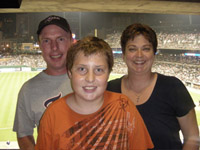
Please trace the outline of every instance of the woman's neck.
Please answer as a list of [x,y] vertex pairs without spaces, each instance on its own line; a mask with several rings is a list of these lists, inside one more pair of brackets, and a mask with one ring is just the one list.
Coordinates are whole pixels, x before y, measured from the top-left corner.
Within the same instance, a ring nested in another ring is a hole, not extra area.
[[125,84],[126,88],[127,88],[136,92],[139,93],[149,86],[152,82],[155,76],[155,74],[151,72],[143,75],[137,75],[129,73],[126,77],[125,75]]

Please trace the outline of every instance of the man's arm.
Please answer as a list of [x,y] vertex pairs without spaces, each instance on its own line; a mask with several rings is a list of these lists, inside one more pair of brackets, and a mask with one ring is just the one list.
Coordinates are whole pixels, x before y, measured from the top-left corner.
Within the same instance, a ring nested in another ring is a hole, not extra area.
[[20,138],[17,138],[19,147],[20,147],[20,150],[34,150],[35,142],[34,137],[31,135],[23,137]]
[[199,139],[200,141],[199,134],[199,130],[197,124],[196,116],[195,111],[193,108],[189,113],[182,117],[179,117],[178,120],[183,134],[184,140],[183,150],[199,150]]

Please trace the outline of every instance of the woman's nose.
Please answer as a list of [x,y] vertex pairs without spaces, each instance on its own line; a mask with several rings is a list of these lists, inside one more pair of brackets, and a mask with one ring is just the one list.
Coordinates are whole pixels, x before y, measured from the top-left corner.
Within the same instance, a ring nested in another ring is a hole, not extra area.
[[137,54],[138,57],[140,57],[144,54],[143,53],[141,49],[138,49],[136,54]]

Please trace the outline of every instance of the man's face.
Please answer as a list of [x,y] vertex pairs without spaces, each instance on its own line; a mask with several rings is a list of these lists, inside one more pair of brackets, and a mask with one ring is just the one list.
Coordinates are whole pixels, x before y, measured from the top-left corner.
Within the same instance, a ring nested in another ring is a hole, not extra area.
[[53,75],[58,75],[66,73],[66,58],[67,52],[72,42],[71,35],[61,28],[55,25],[49,25],[45,27],[44,27],[39,36],[39,44],[42,51],[42,55],[44,59],[47,64],[47,69],[44,71],[48,74]]

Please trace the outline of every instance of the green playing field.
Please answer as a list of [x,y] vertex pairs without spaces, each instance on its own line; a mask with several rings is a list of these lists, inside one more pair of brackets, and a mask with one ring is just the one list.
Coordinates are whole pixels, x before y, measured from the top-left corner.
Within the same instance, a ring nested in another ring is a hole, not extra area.
[[[29,79],[37,74],[39,72],[10,72],[8,73],[0,73],[0,98],[1,96],[0,103],[1,101],[0,108],[0,141],[16,141],[16,135],[12,130],[13,123],[14,119],[16,104],[17,100],[17,96],[20,89],[23,83]],[[190,91],[191,94],[196,104],[198,105],[198,102],[200,97],[200,93],[195,93]],[[200,107],[197,107],[196,111],[199,125],[200,125]],[[122,76],[121,75],[111,74],[110,79],[108,80],[118,77]]]

